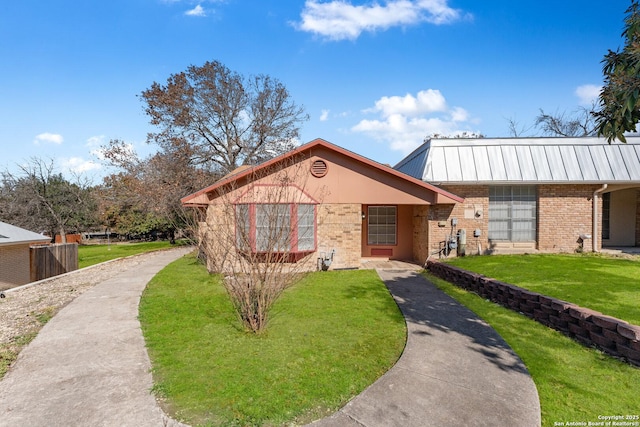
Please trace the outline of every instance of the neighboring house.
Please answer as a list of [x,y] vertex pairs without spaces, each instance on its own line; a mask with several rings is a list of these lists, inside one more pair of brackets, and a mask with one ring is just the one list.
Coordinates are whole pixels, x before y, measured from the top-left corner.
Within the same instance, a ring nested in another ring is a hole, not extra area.
[[[331,259],[331,268],[358,268],[363,258],[373,257],[425,261],[428,255],[428,216],[432,209],[451,211],[455,204],[463,204],[463,199],[447,191],[341,148],[319,138],[292,151],[255,167],[243,167],[212,185],[182,199],[183,205],[201,209],[206,218],[200,224],[200,231],[207,249],[209,271],[216,271],[221,259],[228,254],[223,245],[237,246],[236,257],[244,251],[260,252],[264,241],[279,228],[295,231],[286,248],[288,262],[307,263],[306,269],[317,269],[319,259]],[[260,218],[275,210],[279,213],[277,224],[268,224]],[[239,238],[224,241],[222,237],[230,233],[250,236],[244,242]]]
[[496,139],[430,139],[394,167],[395,169],[465,198],[464,203],[430,209],[428,242],[431,249],[437,249],[437,242],[445,239],[451,231],[436,225],[450,222],[452,218],[457,218],[457,228],[467,230],[467,253],[544,251],[542,252],[572,252],[582,246],[586,250],[598,251],[604,246],[640,246],[640,137],[628,137],[626,143],[614,142],[610,145],[602,138],[518,138]]
[[25,284],[30,282],[30,246],[33,244],[45,244],[51,241],[49,237],[26,230],[0,221],[0,290],[4,290],[13,287]]

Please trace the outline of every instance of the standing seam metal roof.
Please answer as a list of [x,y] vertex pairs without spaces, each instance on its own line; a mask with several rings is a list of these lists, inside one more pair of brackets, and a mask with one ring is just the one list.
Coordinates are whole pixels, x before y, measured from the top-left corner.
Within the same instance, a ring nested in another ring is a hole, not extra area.
[[35,233],[0,221],[0,246],[4,245],[30,243],[45,242],[50,241],[50,238],[41,234]]
[[584,183],[640,183],[640,137],[627,137],[627,144],[616,141],[609,145],[604,138],[511,138],[489,139],[429,139],[393,168],[424,181],[432,183]]

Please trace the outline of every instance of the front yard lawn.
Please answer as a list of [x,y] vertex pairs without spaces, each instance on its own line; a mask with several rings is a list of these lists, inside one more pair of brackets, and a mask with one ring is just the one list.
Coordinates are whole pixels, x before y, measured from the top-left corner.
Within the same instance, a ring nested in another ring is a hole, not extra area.
[[154,241],[152,242],[126,243],[119,243],[107,245],[103,244],[99,245],[80,245],[78,248],[78,256],[79,268],[82,268],[100,263],[118,258],[125,257],[147,252],[175,247],[175,245],[171,245],[169,241]]
[[452,265],[531,290],[535,292],[560,299],[616,317],[636,325],[640,325],[640,260],[618,258],[591,254],[573,255],[530,254],[530,255],[475,256],[455,258],[446,261]]
[[[634,417],[640,415],[640,406],[638,398],[638,384],[640,384],[640,369],[610,357],[595,349],[585,347],[560,333],[521,315],[446,282],[429,274],[425,275],[441,289],[468,307],[491,325],[505,340],[524,362],[536,385],[540,399],[543,427],[566,425],[606,425],[597,423],[602,421],[599,416],[613,415]],[[629,418],[633,421],[626,420],[618,421],[634,423],[637,419]],[[486,260],[492,261],[494,257],[481,257]]]
[[401,355],[406,339],[406,329],[403,317],[384,284],[373,270],[310,273],[302,282],[287,290],[275,305],[267,332],[257,336],[243,331],[218,276],[209,275],[193,256],[188,256],[177,261],[160,272],[149,284],[143,295],[140,306],[140,318],[153,366],[155,392],[165,403],[165,410],[176,418],[192,425],[279,425],[287,423],[306,423],[333,413],[387,371]]

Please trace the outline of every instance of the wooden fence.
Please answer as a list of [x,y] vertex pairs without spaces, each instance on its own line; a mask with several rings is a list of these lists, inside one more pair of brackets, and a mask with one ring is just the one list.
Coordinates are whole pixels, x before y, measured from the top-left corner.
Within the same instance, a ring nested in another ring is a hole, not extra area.
[[65,273],[73,271],[78,269],[78,245],[74,243],[62,244],[36,246],[30,247],[31,278],[31,282],[45,279]]

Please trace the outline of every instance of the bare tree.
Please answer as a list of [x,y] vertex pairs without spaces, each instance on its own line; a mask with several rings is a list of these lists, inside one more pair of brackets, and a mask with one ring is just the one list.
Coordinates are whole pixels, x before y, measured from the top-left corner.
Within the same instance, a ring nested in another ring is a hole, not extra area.
[[513,137],[520,137],[529,132],[533,127],[532,125],[527,127],[522,125],[514,118],[508,118],[509,135]]
[[547,114],[541,108],[540,113],[536,118],[535,126],[542,131],[543,135],[569,137],[575,137],[596,136],[596,126],[594,112],[594,106],[590,108],[580,107],[573,115],[569,115],[563,112],[558,112],[554,114]]
[[176,229],[183,228],[186,224],[184,216],[185,212],[180,204],[180,198],[205,186],[215,180],[215,175],[192,165],[188,157],[183,153],[175,153],[171,155],[161,152],[144,159],[139,157],[130,145],[120,140],[112,140],[102,151],[105,158],[119,171],[106,177],[101,188],[102,218],[103,223],[123,234],[147,234],[153,232],[167,232],[172,241]]
[[310,255],[316,251],[316,228],[318,224],[317,203],[323,194],[319,194],[311,198],[306,187],[308,164],[288,161],[278,163],[268,170],[251,171],[239,182],[233,179],[217,188],[214,199],[203,214],[198,232],[201,249],[206,257],[209,270],[222,273],[224,277],[224,285],[242,323],[247,330],[259,333],[267,327],[271,308],[282,292],[300,279],[305,271],[316,268],[316,259]]
[[528,127],[520,124],[514,118],[508,119],[509,135],[513,137],[521,137],[531,132],[534,127],[538,132],[545,136],[564,137],[575,137],[596,136],[596,126],[594,112],[595,107],[593,104],[590,108],[580,107],[574,113],[558,112],[551,114],[547,114],[542,108],[536,118],[534,124]]
[[140,95],[146,104],[145,112],[151,117],[150,123],[160,128],[159,132],[149,134],[148,141],[157,143],[167,154],[186,153],[193,163],[217,169],[224,175],[243,164],[257,164],[292,149],[299,135],[299,124],[309,119],[303,109],[293,102],[286,87],[277,80],[265,75],[260,75],[247,78],[230,70],[218,61],[212,61],[200,66],[191,66],[185,71],[170,76],[165,85],[155,83]]
[[15,174],[5,171],[2,175],[2,185],[0,209],[0,217],[15,225],[38,231],[48,231],[53,237],[56,233],[60,234],[62,242],[66,244],[66,236],[69,231],[79,231],[91,227],[96,221],[96,204],[89,181],[79,176],[75,176],[75,182],[71,182],[55,171],[55,166],[53,160],[46,161],[39,158],[32,158],[29,163],[19,166],[20,174]]

